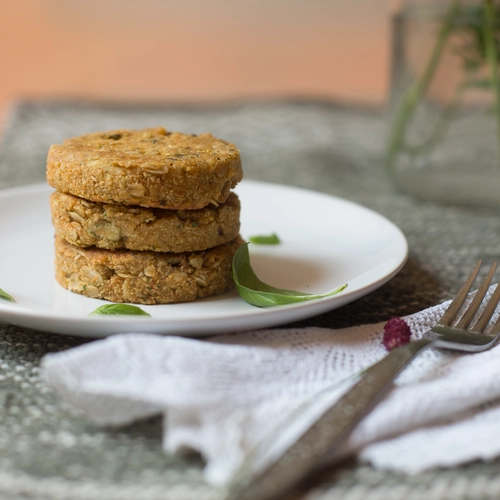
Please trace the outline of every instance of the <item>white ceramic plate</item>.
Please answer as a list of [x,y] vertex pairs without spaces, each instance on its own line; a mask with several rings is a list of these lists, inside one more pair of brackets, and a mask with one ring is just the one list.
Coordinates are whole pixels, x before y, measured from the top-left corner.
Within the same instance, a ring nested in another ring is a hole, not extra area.
[[275,286],[312,293],[324,293],[348,282],[348,288],[336,296],[301,303],[264,309],[251,306],[242,300],[235,290],[210,298],[182,304],[140,306],[153,317],[121,316],[88,317],[89,313],[106,302],[81,296],[63,289],[54,279],[53,229],[51,223],[48,199],[52,189],[44,183],[0,191],[0,287],[16,299],[16,304],[0,299],[0,320],[29,328],[64,334],[100,337],[123,332],[145,332],[170,335],[203,336],[219,333],[275,326],[317,315],[351,302],[378,288],[396,274],[404,264],[408,251],[406,239],[395,225],[375,212],[338,198],[302,189],[252,181],[243,181],[236,189],[242,203],[241,230],[242,237],[277,232],[283,243],[276,246],[250,245],[251,262],[256,274],[264,281]]

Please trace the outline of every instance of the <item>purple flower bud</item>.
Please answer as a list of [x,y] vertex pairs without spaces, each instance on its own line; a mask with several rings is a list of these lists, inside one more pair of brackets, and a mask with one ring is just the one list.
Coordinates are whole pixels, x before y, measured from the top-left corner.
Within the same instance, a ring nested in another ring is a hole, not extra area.
[[404,319],[397,317],[393,317],[386,323],[384,327],[383,344],[388,351],[390,351],[396,347],[402,346],[410,341],[411,331],[408,325]]

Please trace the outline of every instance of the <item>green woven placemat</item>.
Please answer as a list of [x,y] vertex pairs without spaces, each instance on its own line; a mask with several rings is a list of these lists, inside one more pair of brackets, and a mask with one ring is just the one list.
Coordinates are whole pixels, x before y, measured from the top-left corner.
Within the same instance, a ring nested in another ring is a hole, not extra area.
[[[122,105],[99,103],[46,101],[42,102],[21,102],[12,107],[0,144],[0,188],[45,181],[45,157],[49,146],[68,137],[92,131],[162,125],[169,129],[197,133],[207,131],[237,144],[241,151],[246,178],[299,186],[324,192],[357,202],[377,211],[396,223],[406,235],[410,248],[409,259],[401,272],[382,288],[347,306],[296,324],[338,327],[382,321],[392,316],[409,314],[451,297],[480,256],[488,265],[500,255],[500,210],[442,206],[418,201],[395,191],[383,168],[385,132],[384,114],[380,110],[336,105],[330,102],[282,101],[237,102],[213,105]],[[120,499],[220,499],[223,493],[204,484],[201,473],[202,461],[197,457],[178,458],[166,455],[161,449],[161,420],[157,418],[119,429],[98,428],[72,408],[59,402],[38,377],[39,359],[46,353],[65,349],[84,343],[83,339],[34,331],[0,323],[0,499]],[[353,462],[326,472],[298,497],[321,499],[414,499],[500,498],[500,462],[469,464],[458,469],[430,472],[412,477],[384,472]]]

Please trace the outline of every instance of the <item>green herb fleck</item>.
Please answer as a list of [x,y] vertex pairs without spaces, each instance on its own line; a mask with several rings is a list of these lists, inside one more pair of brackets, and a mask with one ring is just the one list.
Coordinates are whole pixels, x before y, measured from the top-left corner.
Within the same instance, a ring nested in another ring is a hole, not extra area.
[[125,304],[107,304],[102,306],[101,306],[89,314],[90,316],[97,315],[137,315],[152,316],[140,308],[136,306]]
[[15,302],[16,302],[14,298],[9,294],[0,288],[0,298],[8,301]]
[[273,233],[269,235],[257,235],[249,237],[249,240],[251,243],[265,245],[277,245],[281,243],[281,241],[279,237],[278,237],[276,233]]
[[239,247],[234,256],[232,264],[233,276],[239,295],[248,303],[259,307],[269,307],[306,301],[336,295],[347,287],[347,283],[333,290],[324,294],[307,294],[302,292],[284,289],[280,289],[269,285],[261,281],[255,274],[250,264],[250,259],[248,249],[248,243]]
[[193,227],[197,227],[199,224],[195,222],[190,225]]

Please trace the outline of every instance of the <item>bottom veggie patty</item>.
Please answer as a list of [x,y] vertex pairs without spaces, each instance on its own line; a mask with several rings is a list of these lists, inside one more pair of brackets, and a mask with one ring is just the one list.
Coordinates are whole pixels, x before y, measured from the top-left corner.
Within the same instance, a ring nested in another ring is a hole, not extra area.
[[232,270],[232,259],[237,249],[244,242],[239,236],[228,243],[202,251],[178,253],[166,253],[147,251],[120,250],[112,251],[93,247],[83,248],[72,245],[56,235],[55,243],[56,259],[55,257],[56,277],[59,284],[71,291],[90,297],[104,299],[114,302],[126,302],[144,304],[160,304],[186,302],[220,293],[233,285]]

